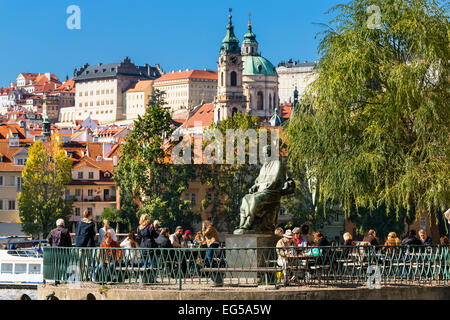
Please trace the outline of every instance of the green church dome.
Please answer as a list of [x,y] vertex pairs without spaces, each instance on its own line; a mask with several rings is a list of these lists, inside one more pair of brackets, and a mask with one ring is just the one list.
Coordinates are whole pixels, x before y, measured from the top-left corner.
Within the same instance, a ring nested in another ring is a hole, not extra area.
[[243,75],[259,75],[274,76],[278,76],[276,69],[272,64],[272,63],[265,58],[261,56],[255,56],[249,55],[247,56],[242,56],[243,66]]

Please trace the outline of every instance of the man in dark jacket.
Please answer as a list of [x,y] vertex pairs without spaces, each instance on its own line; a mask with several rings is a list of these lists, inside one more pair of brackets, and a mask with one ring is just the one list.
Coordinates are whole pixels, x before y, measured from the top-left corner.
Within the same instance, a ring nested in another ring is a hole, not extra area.
[[[176,276],[175,275],[175,263],[174,265],[175,257],[175,250],[158,250],[157,256],[160,256],[159,261],[159,266],[167,270],[166,272],[172,277]],[[162,228],[160,234],[156,239],[156,243],[160,249],[167,249],[174,248],[169,238],[170,233],[168,228]]]
[[57,247],[72,247],[72,243],[69,231],[65,228],[65,224],[63,219],[57,219],[56,224],[57,228],[56,228],[52,230],[47,238],[47,240],[50,246]]
[[432,245],[433,243],[431,237],[427,236],[427,234],[425,230],[421,229],[419,231],[419,239],[423,245]]
[[161,232],[155,241],[158,246],[158,248],[173,248],[173,246],[169,238],[170,234],[169,233],[169,229],[167,228],[163,228],[162,227]]
[[76,227],[76,247],[96,247],[95,240],[95,236],[96,234],[95,229],[95,225],[93,219],[92,213],[87,210],[83,211],[83,220],[79,221]]
[[402,245],[422,245],[422,242],[418,239],[416,237],[416,231],[414,230],[410,230],[409,235],[404,238],[401,242]]

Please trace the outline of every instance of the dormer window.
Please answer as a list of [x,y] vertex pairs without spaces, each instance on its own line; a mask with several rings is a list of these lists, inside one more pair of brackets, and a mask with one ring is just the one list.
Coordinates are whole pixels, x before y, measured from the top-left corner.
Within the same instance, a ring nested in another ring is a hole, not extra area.
[[16,160],[15,163],[16,165],[20,165],[22,166],[26,164],[26,160],[28,159],[22,158],[17,158],[19,159],[14,159]]

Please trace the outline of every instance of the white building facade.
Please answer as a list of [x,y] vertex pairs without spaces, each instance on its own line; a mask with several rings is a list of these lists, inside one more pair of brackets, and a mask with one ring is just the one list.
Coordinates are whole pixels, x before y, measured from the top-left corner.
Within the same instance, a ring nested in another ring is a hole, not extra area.
[[293,61],[291,59],[285,62],[281,62],[276,69],[279,77],[278,80],[278,90],[280,103],[289,103],[293,102],[293,93],[296,88],[300,98],[305,94],[308,85],[314,81],[317,77],[318,72],[317,67],[317,63],[305,62],[301,63],[297,61]]

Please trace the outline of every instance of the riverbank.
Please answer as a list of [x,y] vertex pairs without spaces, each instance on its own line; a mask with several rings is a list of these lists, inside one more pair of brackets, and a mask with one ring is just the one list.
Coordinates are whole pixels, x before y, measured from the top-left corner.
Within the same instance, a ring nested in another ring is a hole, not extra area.
[[10,300],[14,300],[19,296],[23,294],[27,294],[32,300],[38,300],[38,291],[37,289],[31,290],[33,289],[0,289],[0,301]]
[[438,286],[413,286],[409,285],[401,286],[386,286],[379,289],[371,289],[360,287],[283,287],[276,289],[272,287],[242,287],[226,288],[206,286],[195,286],[195,288],[185,287],[181,291],[174,288],[167,288],[167,286],[111,285],[102,286],[97,284],[81,284],[76,287],[72,285],[60,285],[56,286],[51,284],[38,285],[38,300],[45,300],[48,295],[52,294],[61,300],[83,300],[90,293],[98,300],[450,300],[450,287]]

